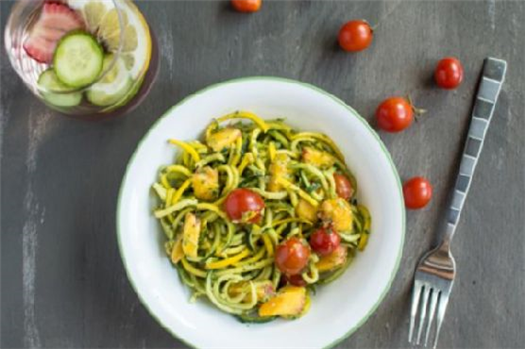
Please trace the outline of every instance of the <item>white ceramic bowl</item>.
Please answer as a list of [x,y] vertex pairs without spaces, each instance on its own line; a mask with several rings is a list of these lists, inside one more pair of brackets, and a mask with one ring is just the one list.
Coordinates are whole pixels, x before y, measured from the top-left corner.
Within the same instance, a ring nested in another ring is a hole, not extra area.
[[[127,274],[141,300],[160,324],[175,336],[191,346],[210,348],[308,348],[331,347],[355,331],[375,310],[389,289],[398,267],[402,252],[405,229],[405,214],[399,177],[388,152],[377,135],[355,111],[337,98],[313,86],[286,79],[266,77],[258,77],[235,80],[212,86],[181,101],[156,122],[140,143],[129,163],[120,192],[117,219],[119,246]],[[358,255],[344,275],[333,283],[319,288],[312,300],[311,309],[307,315],[295,321],[280,320],[264,324],[247,325],[239,322],[233,317],[220,311],[206,302],[189,303],[189,291],[179,280],[177,273],[163,251],[163,234],[152,214],[155,201],[150,189],[160,167],[173,161],[176,149],[166,141],[170,138],[189,140],[200,138],[206,125],[213,119],[239,109],[251,111],[264,118],[284,117],[289,124],[301,130],[319,131],[328,135],[338,144],[357,180],[359,200],[369,208],[372,218],[371,234],[367,249]]]

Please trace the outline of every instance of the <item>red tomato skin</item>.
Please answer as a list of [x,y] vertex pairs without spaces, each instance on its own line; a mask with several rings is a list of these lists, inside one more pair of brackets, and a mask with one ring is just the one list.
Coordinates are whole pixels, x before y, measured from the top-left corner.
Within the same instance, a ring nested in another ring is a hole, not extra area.
[[457,88],[463,80],[464,72],[463,67],[461,63],[457,58],[451,57],[446,57],[439,61],[436,67],[434,75],[435,80],[438,86],[444,89],[448,90]]
[[279,270],[285,274],[291,276],[300,274],[307,264],[310,256],[310,249],[299,239],[293,236],[276,247],[275,256],[275,263]]
[[406,207],[410,209],[420,209],[426,206],[430,201],[432,197],[433,189],[431,184],[426,178],[422,177],[414,177],[405,182],[403,186],[403,191],[405,202]]
[[282,276],[284,283],[283,282],[284,285],[289,284],[300,287],[303,287],[307,285],[306,281],[302,278],[302,275],[291,275],[293,276],[282,275]]
[[376,118],[379,128],[391,133],[399,132],[407,128],[412,124],[413,118],[413,109],[410,103],[405,99],[401,97],[390,97],[382,102],[378,107],[376,111]]
[[352,196],[354,191],[350,182],[346,176],[339,174],[334,174],[334,179],[336,186],[336,194],[340,197],[346,200],[349,200]]
[[321,256],[325,256],[330,254],[338,248],[340,244],[341,239],[338,233],[334,229],[330,228],[321,228],[311,234],[309,243],[313,250],[315,252]]
[[356,52],[364,50],[369,47],[373,39],[373,31],[370,26],[368,22],[364,20],[353,20],[344,24],[341,28],[338,34],[338,40],[340,47],[344,50],[348,52]]
[[265,206],[264,201],[260,195],[250,190],[241,188],[230,192],[223,205],[224,209],[231,221],[236,222],[242,222],[243,217],[243,213],[252,211],[256,213],[248,222],[251,223],[258,223],[262,217],[261,213]]
[[249,13],[253,12],[257,12],[260,8],[262,4],[262,0],[231,0],[231,5],[232,3],[233,8],[239,12]]

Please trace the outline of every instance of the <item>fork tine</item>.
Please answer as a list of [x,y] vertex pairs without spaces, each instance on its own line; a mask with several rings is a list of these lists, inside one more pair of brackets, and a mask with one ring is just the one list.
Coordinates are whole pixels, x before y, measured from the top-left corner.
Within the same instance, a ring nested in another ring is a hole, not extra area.
[[424,325],[428,303],[428,299],[430,292],[430,288],[427,284],[422,287],[424,288],[423,293],[423,298],[421,308],[420,318],[419,323],[418,331],[417,340],[416,344],[419,345],[420,343],[421,336]]
[[448,293],[441,292],[439,300],[439,303],[437,315],[437,327],[436,334],[433,346],[433,348],[436,348],[438,339],[444,316],[447,307],[448,301]]
[[435,314],[437,302],[438,302],[438,298],[440,291],[433,289],[431,295],[429,311],[428,323],[427,324],[424,346],[427,347],[429,337],[431,329],[431,326],[433,322]]
[[412,342],[413,333],[415,322],[415,320],[419,304],[420,297],[422,285],[417,279],[414,283],[412,301],[410,316],[410,321],[408,341]]

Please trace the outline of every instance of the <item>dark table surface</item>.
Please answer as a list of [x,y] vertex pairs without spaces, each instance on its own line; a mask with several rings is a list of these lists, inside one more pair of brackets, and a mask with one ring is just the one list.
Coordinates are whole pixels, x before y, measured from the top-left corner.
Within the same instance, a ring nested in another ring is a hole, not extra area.
[[[407,213],[407,235],[401,265],[392,288],[375,314],[340,347],[407,347],[408,310],[414,267],[419,257],[435,243],[435,225],[443,219],[449,191],[453,185],[468,124],[476,84],[485,56],[493,56],[509,61],[507,76],[453,246],[459,271],[440,338],[442,347],[516,347],[525,345],[525,202],[524,198],[525,178],[525,1],[492,1],[321,1],[265,1],[261,11],[253,15],[234,14],[224,2],[186,1],[146,1],[138,2],[158,38],[161,54],[160,75],[145,103],[125,117],[104,122],[87,122],[65,118],[46,108],[23,85],[10,66],[3,49],[0,55],[1,239],[1,347],[180,347],[185,346],[160,327],[142,306],[127,280],[117,247],[115,221],[117,193],[128,160],[142,136],[163,112],[186,96],[211,84],[234,78],[255,75],[282,76],[314,84],[342,98],[371,122],[376,105],[388,95],[411,95],[417,105],[429,111],[408,130],[398,135],[380,134],[391,153],[402,178],[424,174],[434,184],[434,198],[428,209]],[[342,22],[355,18],[365,18],[374,24],[379,22],[371,48],[358,54],[346,54],[335,48],[335,36]],[[430,77],[438,59],[449,54],[461,58],[465,69],[465,81],[459,89],[449,92],[435,88]],[[13,2],[0,2],[2,31]]]

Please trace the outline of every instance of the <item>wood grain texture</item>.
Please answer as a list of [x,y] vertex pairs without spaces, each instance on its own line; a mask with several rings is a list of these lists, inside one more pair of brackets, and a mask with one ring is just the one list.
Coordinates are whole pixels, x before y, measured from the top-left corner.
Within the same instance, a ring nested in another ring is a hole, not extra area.
[[[407,214],[407,235],[400,269],[390,292],[375,314],[339,347],[407,347],[408,311],[413,273],[418,258],[435,243],[435,227],[444,218],[448,192],[453,186],[468,125],[475,88],[484,58],[488,55],[508,60],[508,72],[453,246],[458,268],[458,279],[454,287],[439,345],[456,348],[518,347],[525,345],[525,237],[522,232],[525,222],[525,119],[522,112],[525,108],[525,1],[265,1],[260,12],[249,16],[232,12],[226,2],[186,1],[139,1],[161,45],[161,73],[149,96],[139,108],[123,118],[101,123],[76,121],[56,115],[33,97],[11,69],[3,48],[0,55],[1,255],[1,347],[185,347],[159,326],[139,302],[126,277],[116,244],[115,221],[117,194],[126,165],[140,138],[163,112],[189,94],[214,83],[238,77],[258,75],[282,76],[312,83],[342,98],[372,123],[376,104],[389,95],[411,95],[416,105],[429,110],[409,130],[397,135],[379,134],[391,152],[402,179],[423,174],[433,182],[435,195],[430,208]],[[367,51],[352,55],[338,51],[335,38],[340,25],[351,18],[365,18],[377,25],[373,44]],[[461,88],[451,92],[436,89],[430,76],[438,59],[449,54],[459,57],[465,65],[465,79]],[[2,31],[13,2],[0,2]]]

